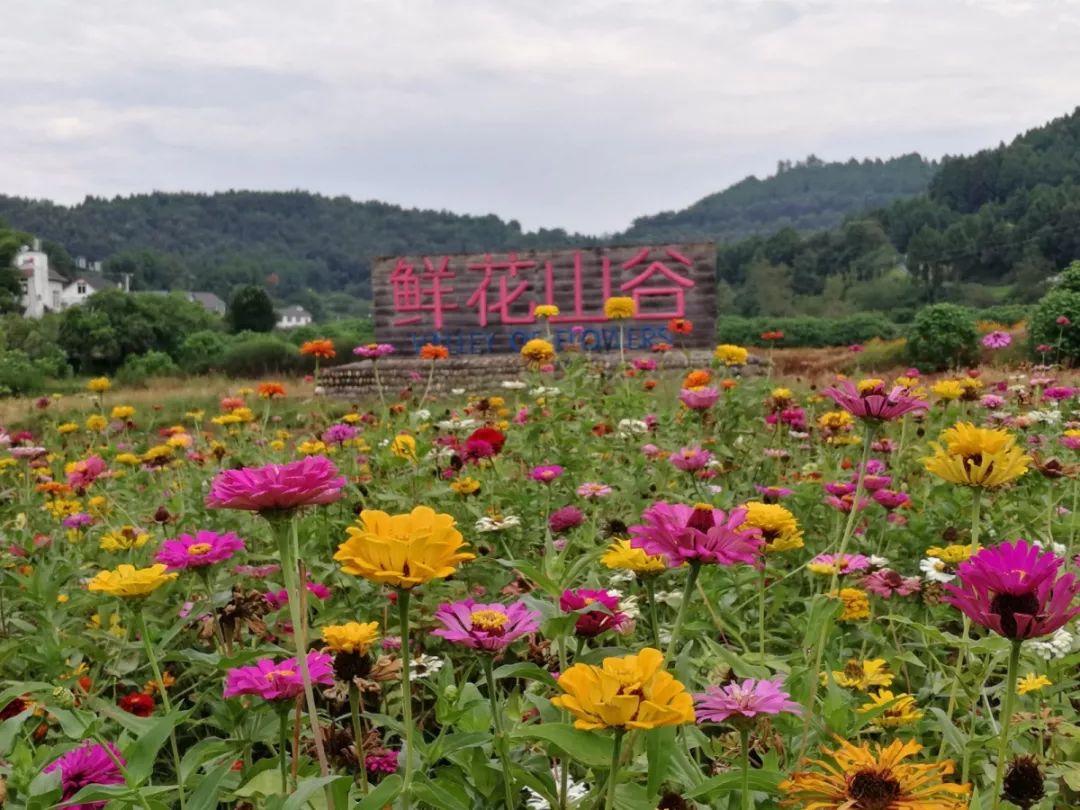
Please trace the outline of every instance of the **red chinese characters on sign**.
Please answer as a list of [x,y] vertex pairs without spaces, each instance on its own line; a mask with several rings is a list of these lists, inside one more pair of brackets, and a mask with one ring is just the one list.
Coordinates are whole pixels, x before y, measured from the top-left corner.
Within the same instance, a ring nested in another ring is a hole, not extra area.
[[457,290],[467,278],[471,292],[462,304],[475,312],[475,323],[482,328],[494,324],[516,326],[536,323],[535,307],[542,304],[559,306],[560,315],[551,321],[558,323],[595,323],[607,320],[603,312],[604,302],[615,294],[634,298],[638,319],[663,321],[686,316],[686,292],[694,287],[692,260],[675,248],[644,247],[616,265],[609,256],[599,256],[599,267],[586,266],[585,258],[597,252],[574,251],[571,268],[559,268],[572,274],[569,284],[556,285],[554,260],[525,259],[513,252],[501,255],[485,254],[480,262],[465,263],[460,274],[451,267],[451,256],[422,257],[422,270],[404,258],[398,259],[390,275],[394,327],[428,325],[437,330],[443,329],[445,312],[459,309]]

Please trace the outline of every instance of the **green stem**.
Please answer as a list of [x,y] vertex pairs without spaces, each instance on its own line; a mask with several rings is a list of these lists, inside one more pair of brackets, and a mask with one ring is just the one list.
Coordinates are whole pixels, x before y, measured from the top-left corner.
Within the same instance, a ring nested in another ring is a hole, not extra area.
[[401,640],[402,680],[402,712],[405,737],[405,761],[401,799],[402,810],[408,810],[411,804],[412,764],[414,754],[413,745],[413,737],[414,733],[412,711],[411,670],[411,662],[409,644],[409,612],[410,590],[403,588],[397,588],[397,602]]
[[289,794],[288,776],[287,754],[289,739],[289,733],[288,722],[289,716],[288,707],[292,704],[287,704],[279,710],[279,763],[281,782],[281,789],[283,794]]
[[606,810],[612,810],[615,806],[615,798],[622,744],[625,731],[623,728],[615,728],[614,735],[611,764],[604,806]]
[[692,593],[700,572],[701,564],[700,560],[689,560],[689,569],[683,593],[682,599],[665,655],[665,659],[669,658],[676,647],[688,609]]
[[359,690],[354,680],[349,685],[349,699],[355,746],[359,764],[362,794],[366,795],[369,790],[366,763],[366,754],[364,742],[364,733],[360,715],[360,697]]
[[765,635],[766,615],[766,596],[767,556],[762,554],[759,588],[758,620],[759,652],[761,662],[764,663],[766,654]]
[[996,767],[992,809],[997,810],[1000,806],[1005,765],[1008,755],[1009,732],[1014,701],[1017,685],[1019,663],[1022,641],[1018,639],[1013,639],[1008,665],[1006,689],[1002,702],[1000,724],[1001,728],[998,744],[998,757]]
[[[171,703],[163,680],[158,662],[149,633],[144,612],[140,606],[137,615],[141,634],[154,679],[161,696],[163,707],[167,715],[171,715],[172,711]],[[175,724],[170,729],[170,744],[176,775],[180,809],[185,808],[185,796],[181,768],[181,761],[175,731]]]
[[514,810],[516,803],[514,797],[514,789],[510,755],[507,738],[503,724],[502,710],[498,702],[493,667],[492,656],[484,654],[482,660],[493,717],[497,751],[501,762],[504,774],[503,780],[507,810]]
[[650,623],[653,643],[656,649],[660,649],[659,627],[658,614],[655,596],[655,585],[654,578],[650,575],[646,575],[642,578],[649,604]]
[[751,810],[751,795],[749,787],[749,728],[743,725],[740,729],[742,781],[741,784],[741,804],[742,810]]

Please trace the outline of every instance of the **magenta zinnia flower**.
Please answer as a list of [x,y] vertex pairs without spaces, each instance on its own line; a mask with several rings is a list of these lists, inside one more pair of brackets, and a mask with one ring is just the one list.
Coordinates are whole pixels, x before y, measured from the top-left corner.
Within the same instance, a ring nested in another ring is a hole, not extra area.
[[1072,606],[1080,588],[1080,584],[1073,573],[1057,576],[1063,561],[1052,553],[1022,539],[985,548],[958,566],[957,573],[960,585],[945,584],[944,588],[950,593],[943,600],[959,609],[975,622],[1009,639],[1019,640],[1052,634],[1080,613],[1080,606]]
[[395,351],[393,345],[389,344],[369,344],[358,346],[353,349],[353,354],[364,359],[369,359],[376,360]]
[[842,380],[836,386],[822,390],[822,394],[832,399],[839,407],[860,418],[870,420],[894,420],[912,411],[928,409],[928,402],[905,395],[903,387],[895,386],[887,393],[883,386],[862,390],[849,380]]
[[354,427],[348,424],[340,423],[329,426],[322,434],[321,437],[322,441],[329,445],[339,445],[356,437],[359,431]]
[[719,389],[712,387],[705,387],[693,389],[681,389],[679,396],[680,401],[689,409],[702,411],[707,410],[713,406],[718,400],[720,396]]
[[735,509],[728,513],[705,504],[694,506],[668,503],[661,501],[649,507],[642,515],[643,524],[630,526],[631,546],[643,549],[648,555],[662,555],[667,559],[669,567],[677,567],[688,561],[726,565],[741,563],[754,563],[763,541],[757,528],[742,528],[748,511],[743,508]]
[[210,508],[227,508],[261,512],[285,511],[311,505],[329,504],[340,499],[347,478],[338,475],[338,470],[327,457],[319,455],[314,455],[283,465],[268,465],[263,467],[221,471],[214,480],[205,504]]
[[563,507],[551,513],[548,520],[549,526],[552,532],[557,534],[581,526],[584,520],[584,515],[579,509],[571,505]]
[[861,554],[833,554],[823,553],[813,558],[808,565],[811,571],[822,573],[824,568],[830,572],[834,571],[841,575],[865,570],[871,567],[870,559]]
[[[304,687],[297,658],[291,658],[278,662],[271,658],[258,659],[253,665],[230,669],[226,674],[225,698],[243,695],[256,695],[268,701],[293,699],[303,692]],[[317,651],[308,652],[307,663],[312,683],[319,685],[333,685],[333,660],[330,655]]]
[[558,465],[542,465],[534,468],[531,472],[532,480],[547,484],[552,482],[562,475],[563,471],[562,467]]
[[872,496],[874,501],[890,511],[907,506],[911,503],[911,499],[907,492],[885,489],[881,489],[874,492]]
[[74,463],[71,469],[67,474],[67,483],[74,489],[80,492],[85,490],[98,478],[107,472],[107,465],[99,456],[93,455],[85,459]]
[[[62,802],[74,797],[82,788],[92,784],[109,785],[124,784],[124,779],[117,765],[127,765],[117,746],[107,742],[108,750],[100,744],[89,741],[62,755],[44,767],[43,773],[51,773],[59,768],[61,774],[62,788]],[[62,805],[67,810],[94,810],[105,807],[106,801]],[[116,758],[115,763],[109,752]]]
[[433,635],[441,637],[453,643],[471,648],[494,652],[503,650],[520,637],[536,631],[539,627],[540,612],[530,610],[523,601],[505,605],[497,603],[487,604],[476,603],[471,598],[458,602],[441,604],[433,616],[444,627],[431,631]]
[[575,628],[575,633],[580,636],[592,638],[608,630],[620,630],[628,618],[621,610],[618,595],[604,590],[590,589],[569,589],[564,591],[560,598],[559,605],[561,610],[568,613],[580,611]]
[[759,715],[777,715],[783,713],[801,714],[801,706],[790,700],[790,695],[782,687],[784,682],[779,678],[771,680],[749,678],[741,682],[733,682],[721,687],[709,686],[705,692],[694,694],[697,723],[723,723],[732,718],[753,718]]
[[1012,342],[1012,336],[1007,332],[998,330],[990,332],[983,337],[981,342],[984,347],[994,349],[1007,348]]
[[906,597],[921,590],[921,580],[917,577],[904,577],[897,572],[886,568],[872,573],[863,578],[860,586],[866,591],[888,599],[895,595]]
[[685,447],[669,456],[670,463],[678,469],[687,472],[696,472],[704,468],[713,458],[712,454],[698,446]]
[[230,559],[236,552],[245,550],[245,542],[234,533],[219,534],[212,531],[199,530],[195,535],[183,534],[176,539],[166,539],[156,555],[156,561],[167,565],[171,571],[192,568],[203,567]]

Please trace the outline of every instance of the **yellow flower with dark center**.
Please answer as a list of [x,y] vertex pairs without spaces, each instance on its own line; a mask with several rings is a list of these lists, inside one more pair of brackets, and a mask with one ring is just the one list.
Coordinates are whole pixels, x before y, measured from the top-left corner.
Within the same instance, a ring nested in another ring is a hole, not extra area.
[[116,463],[130,466],[135,466],[141,463],[141,460],[139,456],[128,452],[117,454],[114,460]]
[[124,526],[121,530],[109,532],[103,535],[98,543],[102,550],[112,552],[126,551],[135,548],[141,548],[149,541],[150,537],[149,533],[131,526]]
[[415,438],[408,434],[400,433],[395,436],[391,443],[390,449],[393,454],[399,458],[410,460],[416,460],[416,450],[417,444]]
[[636,306],[632,297],[610,297],[604,303],[604,308],[605,316],[610,320],[617,320],[633,318],[636,313]]
[[361,421],[362,419],[361,415],[357,413],[348,413],[341,417],[341,421],[342,421],[348,424],[355,424]]
[[778,387],[771,390],[770,397],[777,402],[786,402],[792,400],[794,396],[793,391],[790,389],[782,387]]
[[87,418],[84,424],[87,429],[94,432],[101,432],[107,427],[108,421],[104,416],[95,414]]
[[135,415],[136,411],[134,407],[129,405],[119,405],[112,408],[111,413],[111,418],[118,420],[126,420],[130,419]]
[[839,598],[843,603],[843,608],[839,617],[839,621],[858,621],[870,618],[870,605],[867,592],[854,588],[843,588],[838,591],[832,591],[827,595],[831,598]]
[[167,573],[167,566],[158,563],[147,568],[138,569],[128,564],[121,564],[113,571],[101,571],[88,583],[88,589],[93,592],[103,592],[113,596],[124,597],[140,597],[148,595],[161,586],[177,578],[178,573]]
[[555,350],[553,345],[549,341],[537,338],[530,340],[524,344],[520,352],[522,358],[532,365],[544,365],[552,362],[555,358]]
[[[973,550],[971,544],[955,544],[943,547],[929,547],[926,551],[927,556],[939,559],[946,563],[954,565],[967,560],[972,556]],[[977,547],[974,551],[979,551]]]
[[480,490],[481,484],[477,479],[467,476],[457,478],[450,483],[450,489],[456,493],[465,496],[474,494]]
[[726,366],[741,366],[746,364],[749,356],[748,350],[743,347],[731,344],[720,344],[714,348],[714,359]]
[[962,390],[961,400],[966,401],[975,401],[979,399],[982,394],[984,386],[982,380],[970,377],[965,377],[958,381]]
[[99,394],[107,392],[111,387],[111,383],[107,377],[100,377],[96,378],[93,378],[88,381],[86,386],[89,391]]
[[839,410],[824,412],[818,419],[818,424],[820,428],[836,431],[844,429],[854,424],[854,417],[848,411]]
[[1017,686],[1018,694],[1023,695],[1040,690],[1045,687],[1052,685],[1052,682],[1044,675],[1036,675],[1033,673],[1029,673],[1019,680]]
[[166,444],[154,446],[148,449],[142,456],[141,461],[148,464],[155,465],[161,465],[172,459],[173,455],[173,448]]
[[849,659],[843,670],[832,672],[833,677],[838,685],[860,691],[867,691],[873,687],[888,687],[893,683],[894,677],[888,670],[887,664],[884,659]]
[[558,685],[564,694],[552,699],[552,705],[569,711],[575,718],[574,727],[584,730],[609,728],[644,729],[693,723],[695,719],[693,700],[683,684],[663,668],[664,656],[659,650],[646,647],[635,655],[605,658],[600,666],[577,663],[559,676]]
[[334,559],[342,563],[343,572],[395,587],[410,588],[432,580],[445,578],[454,574],[460,563],[474,559],[476,555],[463,550],[465,543],[452,515],[435,513],[430,507],[418,506],[409,513],[392,515],[376,510],[364,510],[360,516],[361,526],[347,528],[348,538],[334,555]]
[[537,318],[546,319],[556,317],[561,313],[558,307],[554,305],[543,304],[535,307],[534,313]]
[[82,508],[81,504],[78,500],[59,498],[48,500],[45,504],[44,509],[49,512],[52,517],[58,521],[80,512]]
[[924,716],[914,697],[906,693],[895,694],[887,690],[880,690],[875,694],[869,695],[870,700],[859,708],[859,713],[867,713],[886,707],[872,722],[883,728],[897,728],[907,726],[919,721]]
[[668,570],[668,566],[663,555],[649,555],[642,549],[633,547],[628,539],[617,539],[601,557],[601,562],[610,569],[617,570],[627,570],[639,574],[658,574]]
[[979,428],[970,423],[960,422],[940,434],[945,447],[935,442],[930,442],[935,454],[921,459],[926,469],[941,478],[955,484],[985,488],[998,488],[1025,474],[1032,459],[1017,446],[1015,436],[1002,429]]
[[956,380],[942,380],[931,386],[931,391],[940,399],[946,401],[950,401],[958,399],[964,394],[964,389],[960,382]]
[[328,649],[336,653],[349,653],[366,654],[370,648],[378,640],[378,622],[361,623],[357,622],[349,622],[341,625],[329,625],[322,628],[321,632]]
[[967,784],[948,783],[943,780],[955,771],[951,761],[916,764],[904,761],[923,750],[918,742],[895,740],[886,746],[876,745],[873,751],[867,742],[858,747],[837,737],[838,750],[822,749],[827,760],[811,760],[819,769],[796,772],[778,788],[787,797],[780,802],[781,807],[800,807],[806,810],[964,810],[971,787]]
[[742,505],[748,511],[742,527],[758,528],[765,543],[763,549],[766,554],[771,554],[798,549],[804,546],[803,534],[794,515],[786,508],[778,504],[767,504],[762,502],[752,501]]

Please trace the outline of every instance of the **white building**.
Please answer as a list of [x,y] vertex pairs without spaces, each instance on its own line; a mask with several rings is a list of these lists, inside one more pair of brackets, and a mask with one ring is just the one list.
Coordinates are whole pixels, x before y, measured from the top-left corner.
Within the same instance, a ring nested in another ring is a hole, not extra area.
[[278,312],[278,316],[277,327],[284,329],[294,328],[306,325],[312,323],[312,316],[303,306],[293,305],[283,309]]
[[87,270],[80,270],[76,276],[67,282],[61,294],[61,309],[81,304],[94,293],[107,289],[125,289],[125,285],[106,279],[101,273]]
[[48,256],[41,250],[39,242],[35,240],[33,247],[23,247],[15,256],[14,263],[22,276],[22,302],[25,317],[38,319],[48,312],[58,312],[71,306],[79,305],[96,292],[110,288],[127,289],[127,277],[124,284],[113,282],[97,271],[80,269],[74,278],[68,279],[49,268]]

